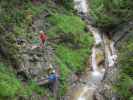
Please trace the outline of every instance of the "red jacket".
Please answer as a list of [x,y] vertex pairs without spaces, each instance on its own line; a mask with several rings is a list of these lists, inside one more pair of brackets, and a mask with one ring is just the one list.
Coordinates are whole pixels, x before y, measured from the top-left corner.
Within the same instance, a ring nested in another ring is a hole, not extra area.
[[48,36],[43,33],[42,32],[39,36],[39,37],[42,42],[46,41],[48,37],[46,37]]

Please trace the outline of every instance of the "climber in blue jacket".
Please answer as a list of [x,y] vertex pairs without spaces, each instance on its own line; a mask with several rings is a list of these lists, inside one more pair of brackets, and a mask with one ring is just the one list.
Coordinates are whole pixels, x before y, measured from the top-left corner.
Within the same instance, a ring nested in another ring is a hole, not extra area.
[[53,72],[48,76],[48,80],[51,81],[55,81],[59,78],[58,77],[55,72]]

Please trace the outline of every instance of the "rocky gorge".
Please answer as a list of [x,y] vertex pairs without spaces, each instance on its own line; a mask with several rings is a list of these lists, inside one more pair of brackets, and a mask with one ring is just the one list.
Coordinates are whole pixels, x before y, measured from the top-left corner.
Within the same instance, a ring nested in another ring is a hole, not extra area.
[[[132,95],[133,91],[132,86],[133,86],[132,75],[133,70],[132,69],[132,32],[133,28],[132,17],[132,6],[133,2],[129,0],[125,1],[119,0],[114,1],[98,0],[29,0],[18,1],[16,0],[10,1],[6,0],[2,0],[0,3],[0,72],[0,99],[3,100],[132,100]],[[48,38],[44,45],[44,48],[41,47],[41,42],[39,38],[39,32],[43,30]]]

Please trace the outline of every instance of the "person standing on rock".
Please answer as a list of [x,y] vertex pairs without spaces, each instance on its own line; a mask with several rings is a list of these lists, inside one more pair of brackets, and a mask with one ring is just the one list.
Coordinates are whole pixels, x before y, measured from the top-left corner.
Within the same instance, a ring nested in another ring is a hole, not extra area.
[[45,43],[48,38],[46,34],[42,31],[41,30],[39,35],[40,43],[40,48],[44,48]]

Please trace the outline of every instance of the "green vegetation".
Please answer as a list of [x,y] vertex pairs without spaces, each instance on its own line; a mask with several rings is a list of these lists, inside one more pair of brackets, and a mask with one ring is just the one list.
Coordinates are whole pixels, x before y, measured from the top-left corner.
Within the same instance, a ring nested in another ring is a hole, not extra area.
[[60,70],[61,70],[60,74],[61,76],[60,81],[59,92],[59,96],[61,96],[65,95],[66,90],[67,91],[69,84],[68,85],[69,74],[70,76],[72,72],[71,71],[64,63],[63,64],[61,59],[57,57],[56,59],[58,63],[60,66]]
[[10,96],[13,97],[11,96],[15,96],[21,87],[20,82],[16,79],[15,75],[8,70],[7,66],[6,66],[2,64],[0,64],[0,81],[1,79],[0,84],[0,97],[3,97],[8,96],[6,97]]
[[132,100],[133,96],[132,93],[133,95],[133,67],[132,69],[133,65],[133,60],[132,56],[133,50],[133,39],[132,41],[133,35],[131,31],[131,34],[128,39],[128,41],[127,39],[124,43],[123,41],[120,48],[119,47],[120,51],[119,49],[120,52],[119,63],[120,68],[121,72],[120,70],[120,75],[119,80],[117,85],[116,83],[116,89],[119,95],[120,95],[120,99],[123,100]]
[[69,10],[73,9],[74,6],[73,1],[74,0],[62,0],[64,4],[64,7]]
[[66,33],[66,35],[69,35],[73,33],[73,34],[77,35],[77,33],[79,33],[84,32],[85,24],[79,17],[72,15],[74,16],[66,15],[56,14],[54,15],[50,17],[49,16],[49,20],[52,24],[53,25],[55,26],[51,27],[51,28],[48,33],[49,35],[50,33],[50,36],[60,35],[62,33]]
[[65,33],[69,33],[72,32],[70,33],[84,32],[83,29],[84,31],[85,24],[79,17],[72,15],[74,16],[62,15],[57,14],[49,18],[52,23],[58,26],[55,27],[59,28],[59,30]]
[[0,66],[0,81],[1,79],[0,84],[0,99],[4,100],[7,99],[12,99],[16,97],[17,96],[25,96],[23,97],[31,96],[33,91],[34,92],[35,92],[40,95],[46,95],[46,93],[43,88],[40,87],[34,82],[33,81],[29,82],[30,83],[26,86],[23,85],[22,82],[17,79],[15,74],[14,73],[12,69],[11,71],[11,67],[8,66],[1,63]]
[[[85,66],[84,63],[86,60],[85,58],[87,58],[89,53],[88,54],[89,50],[88,49],[85,51],[81,50],[83,49],[79,50],[74,50],[65,46],[66,45],[59,45],[57,48],[56,52],[58,56],[62,61],[62,63],[65,63],[69,69],[71,69],[73,71],[79,71],[77,70],[81,71],[80,70],[82,71],[83,70]],[[83,54],[85,55],[82,55]]]
[[85,32],[85,23],[78,17],[74,15],[65,15],[57,14],[50,17],[49,16],[49,21],[50,21],[53,27],[50,28],[54,28],[49,30],[48,35],[52,37],[56,37],[61,36],[62,42],[61,42],[57,45],[56,46],[56,50],[57,62],[59,63],[61,71],[61,76],[60,95],[64,95],[64,94],[68,87],[68,80],[73,72],[80,72],[84,70],[86,66],[86,62],[91,52],[91,48],[93,40],[92,36],[88,33]]
[[132,20],[133,16],[133,1],[131,0],[107,0],[109,1],[105,0],[91,0],[91,4],[90,4],[92,11],[91,9],[91,13],[93,17],[96,21],[96,24],[100,27],[105,28],[105,27],[109,29],[110,28],[115,27],[115,26],[120,24],[124,22],[126,22]]
[[[92,44],[93,40],[89,33],[87,33],[84,31],[85,27],[85,23],[78,17],[73,15],[61,15],[57,14],[50,17],[49,16],[49,21],[52,23],[53,27],[50,27],[55,29],[51,30],[53,29],[49,29],[49,31],[48,33],[51,37],[63,35],[66,40],[58,45],[56,51],[57,57],[60,57],[57,59],[60,59],[62,64],[63,67],[64,65],[64,69],[66,68],[66,72],[82,70],[84,69],[84,64],[85,58],[87,58],[90,52],[90,48]],[[74,49],[74,46],[79,46],[79,49]],[[70,69],[67,70],[67,68],[68,68]],[[63,76],[67,77],[66,76],[66,75]],[[63,69],[62,71],[64,71]],[[64,72],[62,73],[64,74]],[[69,76],[69,73],[68,74]]]
[[74,6],[73,2],[74,4],[73,0],[58,0],[58,2],[62,5],[68,10],[72,10],[73,8],[73,4]]

